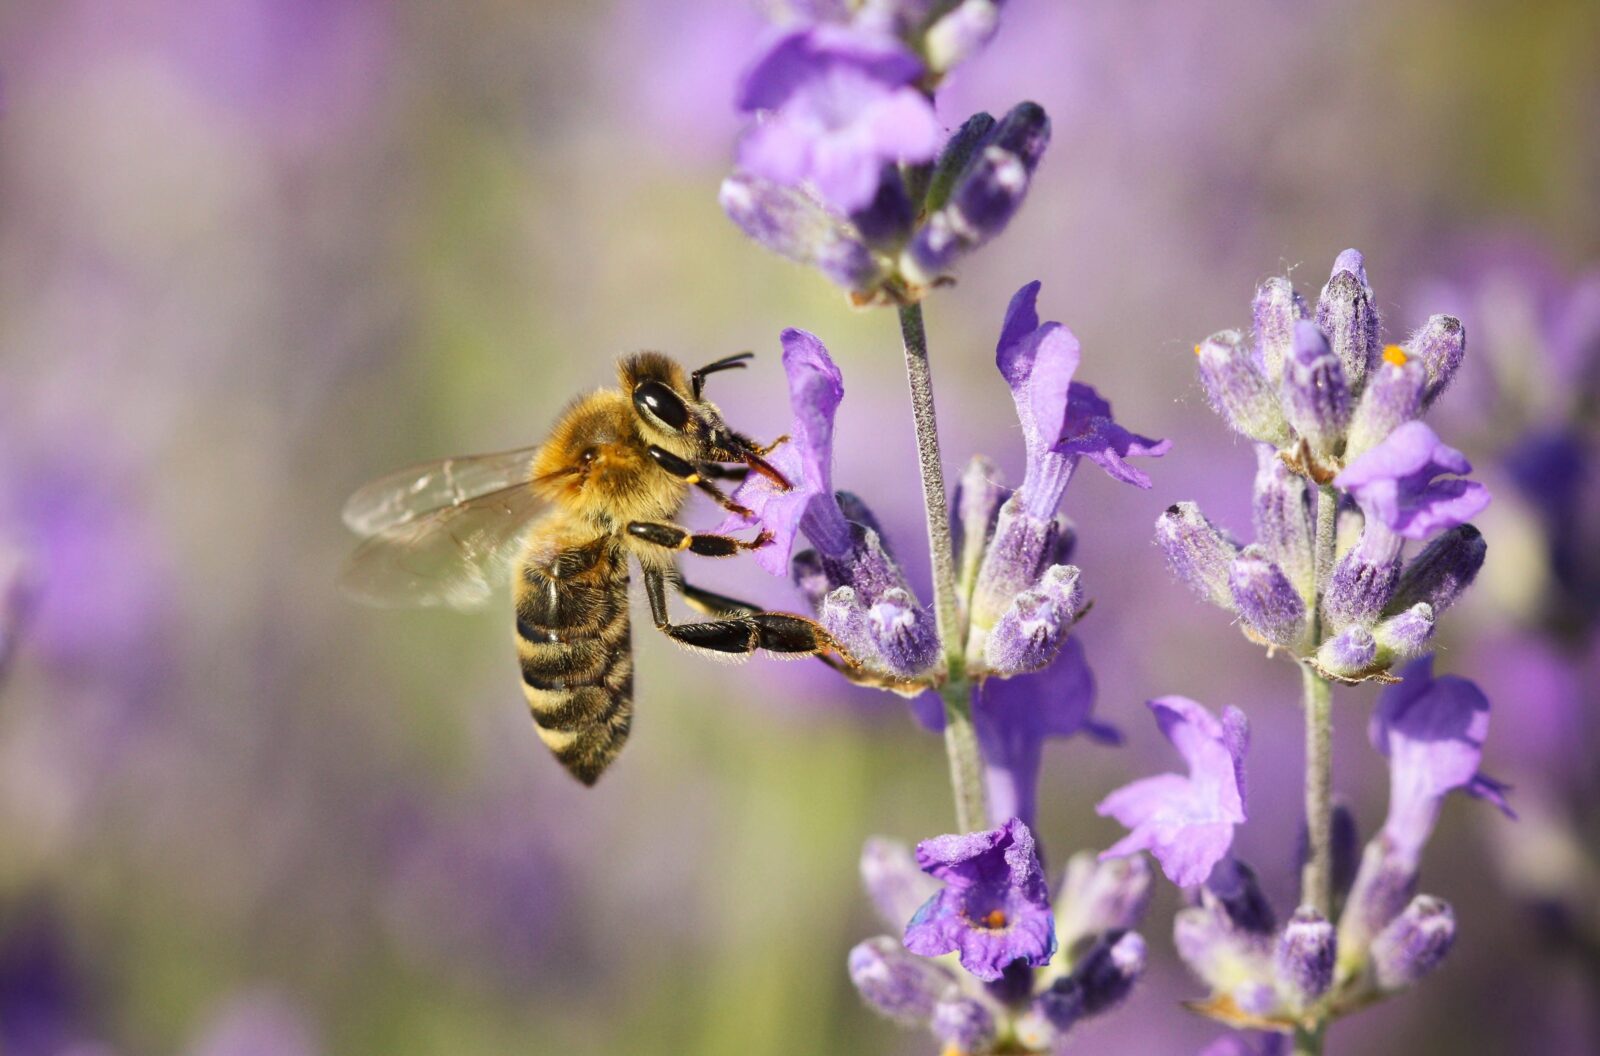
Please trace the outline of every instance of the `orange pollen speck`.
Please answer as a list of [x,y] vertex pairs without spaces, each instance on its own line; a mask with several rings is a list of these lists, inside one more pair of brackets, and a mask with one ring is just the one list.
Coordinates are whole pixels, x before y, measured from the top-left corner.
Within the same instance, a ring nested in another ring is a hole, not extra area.
[[1385,361],[1396,366],[1402,366],[1408,361],[1408,357],[1402,347],[1394,344],[1391,344],[1386,346],[1383,352],[1383,357]]
[[1194,353],[1197,357],[1201,355],[1202,347],[1200,343],[1195,344],[1193,349]]
[[1004,928],[1007,923],[1007,916],[1003,909],[994,909],[981,918],[981,923],[986,927],[994,929]]

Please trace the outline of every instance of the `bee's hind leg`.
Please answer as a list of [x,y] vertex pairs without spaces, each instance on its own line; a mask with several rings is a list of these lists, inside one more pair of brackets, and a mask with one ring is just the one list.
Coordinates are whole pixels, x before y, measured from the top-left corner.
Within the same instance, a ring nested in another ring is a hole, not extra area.
[[753,540],[745,541],[731,536],[705,533],[693,533],[679,526],[656,522],[635,521],[628,524],[626,530],[629,536],[669,550],[688,551],[702,556],[717,557],[730,557],[741,551],[758,549],[771,541],[772,534],[764,530]]
[[700,622],[672,624],[667,606],[666,587],[667,577],[660,572],[645,571],[645,585],[655,626],[677,642],[687,646],[735,656],[749,655],[760,649],[797,656],[813,655],[832,661],[824,654],[835,653],[853,666],[854,660],[821,625],[812,620],[789,613],[771,612],[696,588],[685,588],[686,601],[703,611],[720,614],[722,618]]

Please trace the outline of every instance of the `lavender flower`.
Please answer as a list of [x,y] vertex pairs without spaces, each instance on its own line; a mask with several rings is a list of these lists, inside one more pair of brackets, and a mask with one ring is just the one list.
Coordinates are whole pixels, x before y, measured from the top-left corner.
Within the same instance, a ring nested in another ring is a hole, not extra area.
[[1169,507],[1157,520],[1156,537],[1171,570],[1204,599],[1229,611],[1234,609],[1230,570],[1241,548],[1201,513],[1197,505],[1191,502],[1182,502]]
[[1189,764],[1189,775],[1165,774],[1136,781],[1107,796],[1097,807],[1098,814],[1113,817],[1132,831],[1101,855],[1105,859],[1148,849],[1155,855],[1169,878],[1181,887],[1202,884],[1231,848],[1234,826],[1246,820],[1243,758],[1248,745],[1248,721],[1239,709],[1228,707],[1220,721],[1196,701],[1172,695],[1147,702],[1162,732]]
[[1455,917],[1448,902],[1423,894],[1417,897],[1374,941],[1371,953],[1374,977],[1379,988],[1384,991],[1396,991],[1414,984],[1439,965],[1453,944],[1455,933]]
[[[899,678],[914,678],[935,666],[939,645],[932,616],[920,605],[875,528],[848,518],[833,488],[831,469],[834,415],[844,395],[842,376],[819,338],[808,332],[792,328],[782,333],[783,359],[794,417],[790,440],[769,457],[792,485],[786,491],[764,476],[752,474],[734,493],[733,499],[752,512],[749,518],[732,513],[717,530],[726,532],[756,524],[771,535],[772,542],[755,552],[757,563],[772,575],[788,573],[796,533],[803,532],[816,549],[794,557],[794,570],[824,626],[864,664]],[[876,521],[858,500],[850,500],[859,519]]]
[[1040,323],[1036,307],[1040,283],[1035,280],[1016,292],[1008,306],[996,351],[996,364],[1011,389],[1028,454],[1023,484],[999,509],[991,539],[976,577],[970,608],[969,660],[977,660],[987,635],[1017,597],[1038,579],[1057,536],[1056,512],[1073,473],[1084,457],[1100,466],[1115,479],[1148,488],[1150,479],[1126,461],[1127,456],[1162,456],[1171,444],[1135,435],[1113,421],[1110,405],[1091,388],[1073,379],[1081,358],[1080,345],[1069,329],[1056,322]]
[[1334,480],[1334,485],[1349,492],[1361,508],[1369,526],[1374,522],[1405,539],[1428,539],[1439,532],[1464,523],[1487,507],[1489,499],[1487,489],[1477,482],[1454,478],[1437,480],[1448,473],[1463,476],[1471,472],[1471,465],[1460,452],[1442,443],[1432,429],[1420,421],[1410,421],[1396,429],[1384,441],[1347,466]]
[[1017,817],[1030,826],[1035,819],[1037,782],[1044,740],[1049,737],[1070,737],[1082,731],[1101,743],[1120,743],[1121,735],[1116,729],[1091,718],[1096,686],[1080,643],[1069,638],[1053,664],[1037,674],[985,680],[974,693],[973,717],[984,759],[988,784],[991,816],[997,819]]
[[743,79],[737,104],[743,112],[765,112],[767,117],[750,130],[740,144],[739,163],[745,171],[784,186],[811,185],[823,202],[845,214],[867,207],[876,195],[884,164],[931,161],[944,140],[930,100],[914,86],[925,71],[914,53],[892,38],[843,26],[817,25],[784,34],[760,57]]
[[[1061,945],[1051,937],[1044,960],[1032,959],[1040,929],[1049,927],[1048,911],[1041,911],[1041,874],[1026,825],[1014,820],[994,832],[945,837],[923,844],[944,846],[932,871],[955,871],[943,887],[920,871],[905,846],[877,838],[868,842],[861,866],[879,913],[898,930],[911,912],[906,906],[918,889],[934,889],[905,932],[908,946],[919,921],[932,932],[935,947],[951,940],[977,948],[985,963],[1003,962],[1001,970],[980,976],[917,957],[887,935],[858,944],[849,956],[850,975],[861,995],[876,1010],[907,1025],[927,1027],[944,1048],[972,1054],[989,1053],[1001,1037],[1013,1037],[1032,1051],[1051,1051],[1076,1021],[1114,1008],[1144,971],[1144,940],[1129,930],[1141,919],[1149,900],[1150,872],[1141,857],[1098,864],[1087,852],[1073,857],[1053,909]],[[1015,920],[1011,906],[1019,897],[1031,927],[1021,939],[990,933],[986,924],[998,924],[997,911]],[[1018,957],[988,956],[995,946],[1009,941],[1023,949]],[[942,916],[942,925],[926,919]]]
[[1431,656],[1413,662],[1403,671],[1403,681],[1383,691],[1368,730],[1375,748],[1391,760],[1391,800],[1384,832],[1400,854],[1416,860],[1433,829],[1444,796],[1457,789],[1490,801],[1509,815],[1510,809],[1503,796],[1504,787],[1478,770],[1489,720],[1489,701],[1473,682],[1454,676],[1433,677]]
[[1053,919],[1043,873],[1028,826],[1015,818],[997,829],[978,833],[937,837],[917,845],[917,862],[924,871],[944,881],[945,888],[923,905],[905,928],[906,949],[929,957],[958,951],[962,967],[982,980],[995,981],[1014,960],[1038,967],[1048,964],[1056,948]]
[[730,175],[721,186],[718,199],[724,211],[748,236],[778,254],[796,262],[817,268],[832,282],[861,297],[868,297],[886,275],[886,267],[875,255],[858,228],[829,210],[806,189],[787,187],[746,174]]

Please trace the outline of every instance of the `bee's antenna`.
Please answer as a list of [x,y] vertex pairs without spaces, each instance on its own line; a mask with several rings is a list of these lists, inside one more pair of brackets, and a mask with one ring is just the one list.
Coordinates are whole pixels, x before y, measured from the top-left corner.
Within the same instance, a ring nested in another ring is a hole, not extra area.
[[728,356],[695,370],[691,375],[692,394],[697,401],[702,394],[705,378],[712,373],[733,369],[744,369],[747,360],[753,359],[755,352],[747,350]]

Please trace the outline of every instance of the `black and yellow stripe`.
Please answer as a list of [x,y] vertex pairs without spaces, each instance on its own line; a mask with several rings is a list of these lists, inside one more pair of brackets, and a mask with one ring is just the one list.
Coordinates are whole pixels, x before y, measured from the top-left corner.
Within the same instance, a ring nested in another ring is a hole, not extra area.
[[560,762],[579,780],[591,786],[621,750],[631,727],[633,670],[628,609],[628,569],[626,556],[609,537],[542,557],[529,556],[516,579],[517,637],[525,692],[539,736]]

